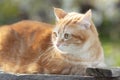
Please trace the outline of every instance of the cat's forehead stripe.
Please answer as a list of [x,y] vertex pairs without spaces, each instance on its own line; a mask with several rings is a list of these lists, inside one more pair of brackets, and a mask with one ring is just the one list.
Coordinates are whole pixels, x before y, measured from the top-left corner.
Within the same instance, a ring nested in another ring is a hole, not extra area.
[[64,30],[63,33],[65,30],[69,25],[77,23],[81,18],[81,15],[75,14],[74,15],[70,15],[66,16],[64,20],[63,21],[64,24],[63,29]]
[[60,20],[58,24],[59,28],[58,33],[61,33],[59,32],[63,33],[68,26],[72,24],[76,23],[80,20],[83,15],[84,14],[73,13],[69,13],[69,14],[64,17],[64,18]]
[[64,18],[60,21],[60,25],[64,27],[64,26],[75,23],[76,22],[80,20],[82,15],[82,14],[75,13],[73,14],[67,14],[69,15],[65,16],[65,18]]

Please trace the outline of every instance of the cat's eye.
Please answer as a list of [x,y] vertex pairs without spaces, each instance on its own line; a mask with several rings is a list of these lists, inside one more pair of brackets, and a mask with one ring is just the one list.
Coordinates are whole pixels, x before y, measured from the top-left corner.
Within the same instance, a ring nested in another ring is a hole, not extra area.
[[56,38],[57,37],[57,33],[55,32],[53,32],[53,34]]
[[66,33],[65,32],[64,37],[65,39],[69,39],[70,38],[70,34]]

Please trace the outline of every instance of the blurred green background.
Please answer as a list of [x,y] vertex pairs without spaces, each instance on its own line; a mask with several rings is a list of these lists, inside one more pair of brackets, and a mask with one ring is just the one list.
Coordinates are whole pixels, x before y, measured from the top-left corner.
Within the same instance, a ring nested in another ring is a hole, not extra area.
[[56,23],[55,22],[55,17],[53,11],[53,7],[58,7],[63,9],[69,12],[73,11],[77,12],[84,13],[89,9],[92,9],[93,15],[93,19],[96,26],[98,30],[101,41],[104,49],[105,55],[105,61],[108,65],[109,66],[120,66],[120,0],[83,0],[0,0],[0,25],[11,24],[17,22],[21,20],[35,20],[45,22],[52,24]]

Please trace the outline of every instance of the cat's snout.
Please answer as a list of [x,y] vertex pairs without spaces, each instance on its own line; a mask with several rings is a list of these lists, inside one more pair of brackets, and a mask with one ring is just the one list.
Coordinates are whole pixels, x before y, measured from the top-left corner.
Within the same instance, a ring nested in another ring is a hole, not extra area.
[[57,43],[56,46],[59,47],[60,45],[60,43]]

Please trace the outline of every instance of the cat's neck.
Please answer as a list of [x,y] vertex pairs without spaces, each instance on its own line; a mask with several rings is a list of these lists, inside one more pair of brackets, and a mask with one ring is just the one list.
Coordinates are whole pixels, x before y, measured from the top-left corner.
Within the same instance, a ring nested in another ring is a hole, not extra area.
[[93,41],[93,44],[91,44],[92,42],[89,43],[92,45],[88,46],[87,44],[87,48],[85,45],[84,49],[78,51],[74,51],[74,56],[72,52],[72,54],[62,54],[65,60],[72,63],[78,64],[82,62],[93,62],[100,61],[98,60],[102,58],[101,57],[105,56],[103,54],[103,50],[101,46],[101,44],[98,39],[97,39]]

